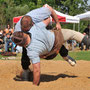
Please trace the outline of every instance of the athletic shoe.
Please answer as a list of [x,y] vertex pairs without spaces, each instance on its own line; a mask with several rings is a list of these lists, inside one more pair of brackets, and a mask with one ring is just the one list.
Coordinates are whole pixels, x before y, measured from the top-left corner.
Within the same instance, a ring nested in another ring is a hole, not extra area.
[[72,66],[75,66],[76,65],[76,61],[72,58],[73,57],[67,56],[68,58],[67,62]]

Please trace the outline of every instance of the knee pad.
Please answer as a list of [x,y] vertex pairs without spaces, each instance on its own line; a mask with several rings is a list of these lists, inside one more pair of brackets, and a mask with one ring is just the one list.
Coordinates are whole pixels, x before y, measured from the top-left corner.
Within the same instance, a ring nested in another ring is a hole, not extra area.
[[65,47],[64,45],[63,45],[60,50],[59,52],[62,57],[66,57],[68,55],[68,51]]

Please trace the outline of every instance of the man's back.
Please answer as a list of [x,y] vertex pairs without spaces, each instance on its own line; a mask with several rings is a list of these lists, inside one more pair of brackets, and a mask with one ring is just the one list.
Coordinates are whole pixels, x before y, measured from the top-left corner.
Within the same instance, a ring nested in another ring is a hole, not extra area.
[[[51,14],[50,10],[46,7],[42,7],[31,11],[26,14],[27,15],[31,17],[33,22],[36,23],[38,23],[49,17]],[[21,20],[18,20],[20,21],[16,24],[14,32],[19,31],[21,31],[21,23],[20,25]]]
[[35,57],[39,57],[41,55],[45,54],[50,51],[51,51],[52,48],[54,44],[55,37],[53,32],[49,31],[44,27],[46,27],[44,23],[42,22],[39,23],[34,25],[29,32],[31,33],[31,41],[28,47],[27,48],[27,53],[28,55],[31,59]]

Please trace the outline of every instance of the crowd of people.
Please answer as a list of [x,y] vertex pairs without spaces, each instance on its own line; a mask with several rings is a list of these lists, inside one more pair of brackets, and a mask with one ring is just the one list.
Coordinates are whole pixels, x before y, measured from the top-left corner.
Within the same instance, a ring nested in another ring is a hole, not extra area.
[[9,52],[14,52],[14,48],[13,50],[14,47],[14,44],[11,39],[11,35],[13,34],[13,29],[9,27],[11,26],[8,25],[7,26],[4,30],[0,30],[0,51]]
[[14,29],[9,27],[11,26],[10,25],[6,25],[8,26],[3,30],[0,30],[0,53],[2,54],[3,52],[3,55],[10,55],[8,54],[12,55],[18,52],[22,52],[20,50],[21,48],[19,46],[15,48],[16,44],[11,40],[11,37],[14,31]]

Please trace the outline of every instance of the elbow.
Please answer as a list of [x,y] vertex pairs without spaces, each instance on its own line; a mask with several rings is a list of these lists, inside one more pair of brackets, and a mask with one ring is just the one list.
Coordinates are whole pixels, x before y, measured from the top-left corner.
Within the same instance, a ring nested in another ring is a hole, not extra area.
[[47,4],[46,4],[44,5],[43,6],[43,7],[47,7],[50,11],[52,13],[53,12],[53,8]]

